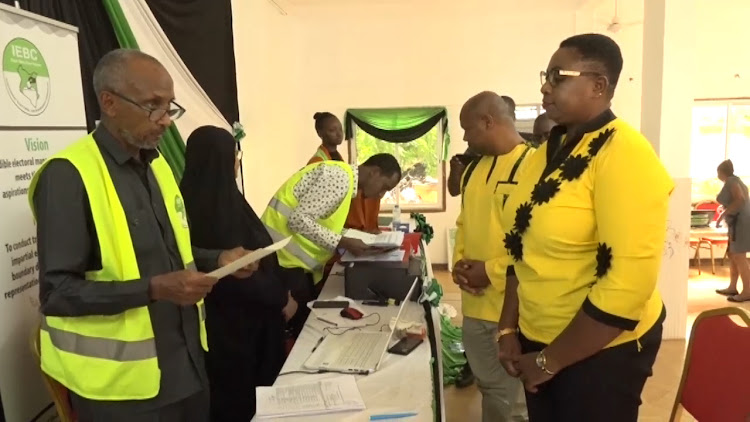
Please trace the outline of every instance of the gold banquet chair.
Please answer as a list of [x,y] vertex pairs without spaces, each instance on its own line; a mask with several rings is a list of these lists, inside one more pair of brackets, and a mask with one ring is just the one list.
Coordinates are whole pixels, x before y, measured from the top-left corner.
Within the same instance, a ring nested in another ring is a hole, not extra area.
[[[70,401],[69,390],[64,386],[52,378],[42,371],[40,371],[47,389],[52,397],[60,422],[76,422],[77,420]],[[41,321],[39,321],[32,332],[30,338],[32,352],[38,366],[41,367],[40,346],[39,336],[40,334]]]

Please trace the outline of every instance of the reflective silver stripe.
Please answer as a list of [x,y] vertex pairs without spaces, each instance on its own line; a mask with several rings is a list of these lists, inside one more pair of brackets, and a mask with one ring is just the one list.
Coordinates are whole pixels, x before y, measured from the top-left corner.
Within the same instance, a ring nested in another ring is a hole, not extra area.
[[[320,266],[322,263],[308,254],[297,244],[293,238],[284,249],[292,255],[303,262],[307,267],[308,269],[313,270]],[[267,231],[275,243],[286,238],[287,237],[282,235],[267,225],[266,226]]]
[[292,213],[293,209],[288,206],[276,198],[272,198],[269,204],[269,208],[270,207],[277,211],[285,217],[289,218]]
[[199,317],[201,322],[205,321],[206,317],[205,302],[202,302],[198,307],[199,313]]
[[42,319],[41,329],[48,333],[54,346],[63,351],[87,357],[106,359],[119,362],[136,361],[148,359],[157,357],[156,347],[154,339],[135,341],[128,341],[98,338],[70,332],[51,327],[47,323],[45,318]]
[[194,262],[194,261],[185,265],[186,269],[189,270],[193,271],[197,271],[197,268]]

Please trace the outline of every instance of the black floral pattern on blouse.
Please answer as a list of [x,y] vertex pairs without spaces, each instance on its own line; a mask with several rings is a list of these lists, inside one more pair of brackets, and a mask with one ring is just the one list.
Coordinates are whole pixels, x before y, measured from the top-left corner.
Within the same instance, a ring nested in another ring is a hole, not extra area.
[[589,145],[588,149],[588,153],[591,158],[596,155],[615,131],[615,128],[610,128],[603,131],[593,139]]
[[611,267],[612,263],[612,249],[605,243],[600,243],[597,249],[596,262],[597,260],[596,273],[596,277],[601,278],[605,276]]
[[569,157],[562,163],[561,168],[561,173],[560,177],[564,180],[568,181],[572,181],[579,178],[587,168],[589,163],[589,157],[578,154]]
[[504,241],[504,244],[510,255],[516,261],[521,261],[523,256],[523,250],[522,239],[521,234],[515,231],[511,231],[510,233],[506,233]]
[[[574,181],[581,177],[595,156],[615,132],[614,128],[603,129],[588,145],[588,155],[577,154],[567,157],[560,166],[560,178],[550,178],[537,183],[531,193],[531,203],[525,202],[517,208],[513,231],[505,234],[504,244],[510,255],[516,261],[521,261],[523,256],[523,241],[522,237],[529,227],[534,206],[538,206],[550,202],[559,191],[563,181]],[[603,277],[611,267],[612,251],[605,243],[600,243],[597,252],[597,269],[596,274],[598,278]]]
[[534,188],[531,195],[532,202],[537,205],[549,202],[558,192],[561,184],[560,180],[556,178],[552,178],[550,179],[544,180],[538,183]]
[[514,230],[520,234],[523,234],[530,225],[531,213],[533,206],[530,202],[525,202],[519,206],[516,213],[514,226]]

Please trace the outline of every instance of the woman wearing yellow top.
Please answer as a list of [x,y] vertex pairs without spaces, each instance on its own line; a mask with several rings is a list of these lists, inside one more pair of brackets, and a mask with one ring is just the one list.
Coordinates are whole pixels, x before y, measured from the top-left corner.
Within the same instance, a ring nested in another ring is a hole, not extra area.
[[506,205],[502,223],[507,229],[504,242],[515,264],[507,272],[518,277],[509,277],[498,336],[501,360],[507,372],[522,379],[526,388],[530,422],[549,421],[562,422],[637,421],[641,393],[660,346],[665,309],[656,287],[666,233],[668,200],[674,184],[648,141],[638,131],[611,113],[610,105],[623,63],[620,49],[614,41],[602,34],[583,34],[564,40],[542,74],[543,104],[550,118],[558,123],[547,142],[531,157],[526,171]]

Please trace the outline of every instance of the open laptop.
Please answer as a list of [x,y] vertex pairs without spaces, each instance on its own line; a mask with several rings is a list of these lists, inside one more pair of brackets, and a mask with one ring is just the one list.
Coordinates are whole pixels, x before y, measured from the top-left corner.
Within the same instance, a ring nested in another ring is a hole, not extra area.
[[420,277],[416,277],[410,289],[402,301],[396,319],[394,326],[389,332],[348,331],[340,335],[328,334],[305,362],[304,367],[309,369],[322,370],[359,374],[369,374],[375,372],[380,365],[396,328],[403,314],[405,307],[414,291]]

